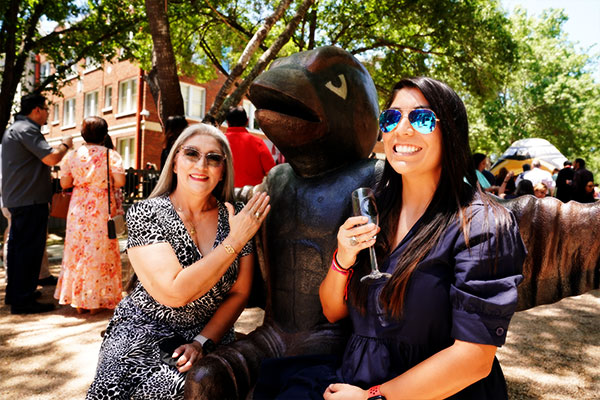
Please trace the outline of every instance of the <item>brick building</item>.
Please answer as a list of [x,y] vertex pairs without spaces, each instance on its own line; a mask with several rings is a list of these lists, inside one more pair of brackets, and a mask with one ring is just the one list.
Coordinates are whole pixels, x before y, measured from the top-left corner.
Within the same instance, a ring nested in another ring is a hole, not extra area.
[[[42,128],[42,132],[47,133],[47,140],[52,145],[58,144],[63,135],[73,135],[75,148],[84,142],[80,134],[81,124],[85,117],[96,115],[105,119],[109,126],[109,133],[117,150],[122,156],[125,168],[142,169],[149,162],[159,167],[164,138],[155,103],[143,77],[144,71],[129,61],[104,62],[101,68],[97,65],[86,60],[74,68],[65,85],[61,90],[62,96],[47,96],[51,107],[47,125]],[[186,117],[190,123],[200,122],[205,115],[226,78],[220,73],[217,79],[201,84],[189,77],[180,77],[180,84],[184,102]],[[264,135],[259,132],[254,120],[254,106],[245,99],[244,104],[250,118],[249,126],[254,134],[265,139]],[[52,65],[41,56],[36,75],[41,78],[51,73]],[[265,140],[270,149],[273,144]]]

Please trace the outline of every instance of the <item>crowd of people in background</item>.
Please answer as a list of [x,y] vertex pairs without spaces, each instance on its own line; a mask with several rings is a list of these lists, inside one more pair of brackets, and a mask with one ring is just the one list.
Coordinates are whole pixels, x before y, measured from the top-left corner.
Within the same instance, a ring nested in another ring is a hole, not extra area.
[[[142,198],[147,198],[154,189],[173,145],[188,125],[186,118],[180,115],[170,116],[164,124],[164,147],[161,154],[159,167],[148,161],[142,174],[132,168],[123,169],[123,162],[112,141],[106,121],[99,117],[88,117],[82,123],[81,135],[84,143],[72,151],[74,139],[65,136],[56,147],[49,146],[40,129],[48,120],[48,107],[45,96],[32,94],[21,98],[21,110],[3,136],[0,176],[0,204],[7,223],[5,232],[2,258],[7,277],[5,303],[15,315],[53,311],[55,304],[38,302],[42,293],[37,289],[37,285],[56,286],[54,295],[60,305],[70,305],[80,313],[87,311],[95,313],[103,309],[114,309],[122,297],[121,261],[118,240],[107,238],[108,202],[112,202],[111,215],[124,214],[123,203],[138,197],[138,187],[142,187]],[[226,135],[233,152],[231,159],[235,173],[235,187],[259,184],[275,163],[272,153],[263,140],[251,134],[246,128],[248,117],[243,107],[232,107],[226,115],[227,124]],[[59,181],[62,189],[73,189],[68,206],[63,258],[59,278],[49,273],[46,244],[49,215],[49,205]],[[218,121],[213,117],[208,115],[202,123],[218,128]],[[58,174],[54,179],[50,172]]]
[[585,161],[577,157],[573,162],[566,160],[562,169],[554,168],[552,173],[543,168],[542,162],[538,159],[534,159],[531,163],[522,163],[522,172],[516,174],[505,167],[500,168],[497,174],[493,175],[487,168],[488,164],[488,159],[486,155],[481,153],[473,153],[473,163],[480,187],[484,190],[505,199],[515,198],[524,195],[533,195],[538,198],[543,198],[549,196],[555,197],[563,202],[574,201],[582,203],[590,203],[600,200],[600,190],[594,180],[593,173],[587,169]]

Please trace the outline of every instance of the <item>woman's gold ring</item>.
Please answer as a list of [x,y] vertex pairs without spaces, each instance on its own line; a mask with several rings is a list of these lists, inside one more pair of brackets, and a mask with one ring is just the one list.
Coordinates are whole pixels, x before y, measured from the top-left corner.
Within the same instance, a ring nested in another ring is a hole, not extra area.
[[357,244],[359,243],[356,237],[354,236],[353,235],[350,239],[350,244],[353,246],[359,245]]
[[256,219],[259,219],[261,215],[261,213],[257,211],[254,215]]

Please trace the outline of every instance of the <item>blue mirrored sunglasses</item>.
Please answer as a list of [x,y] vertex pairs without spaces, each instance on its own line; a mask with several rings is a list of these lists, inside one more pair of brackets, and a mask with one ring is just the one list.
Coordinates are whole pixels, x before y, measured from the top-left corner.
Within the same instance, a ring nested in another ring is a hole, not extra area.
[[[408,113],[408,119],[413,128],[418,132],[422,134],[428,134],[434,131],[436,126],[436,121],[439,121],[433,111],[428,109],[414,109]],[[387,109],[380,114],[379,123],[380,128],[383,133],[388,133],[394,130],[400,122],[402,118],[402,111],[395,109]]]

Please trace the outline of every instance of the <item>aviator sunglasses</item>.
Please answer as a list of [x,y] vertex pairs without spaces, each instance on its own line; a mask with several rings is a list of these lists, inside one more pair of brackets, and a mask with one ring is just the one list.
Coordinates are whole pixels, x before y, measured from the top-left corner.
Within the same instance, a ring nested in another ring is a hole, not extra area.
[[221,166],[224,160],[225,160],[225,156],[219,153],[210,152],[208,153],[200,153],[197,149],[193,147],[183,146],[181,150],[185,158],[194,163],[196,163],[203,157],[205,158],[208,166],[215,167]]
[[[434,131],[436,126],[436,121],[440,121],[436,117],[435,113],[432,110],[420,108],[421,109],[414,109],[408,113],[408,119],[413,128],[418,132],[422,134],[428,134]],[[400,122],[402,118],[402,111],[395,109],[387,109],[380,114],[379,123],[380,128],[383,133],[388,133],[394,130]]]

